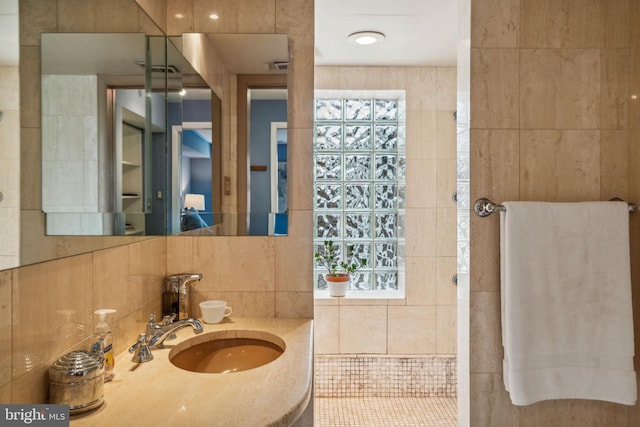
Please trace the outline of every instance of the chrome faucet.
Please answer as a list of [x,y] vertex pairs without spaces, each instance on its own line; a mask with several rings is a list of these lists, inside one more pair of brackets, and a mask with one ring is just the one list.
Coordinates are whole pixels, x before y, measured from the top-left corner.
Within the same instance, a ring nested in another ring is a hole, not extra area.
[[202,274],[178,274],[165,277],[165,287],[163,295],[163,316],[176,315],[178,320],[185,319],[192,317],[191,308],[190,287],[191,283],[201,279]]
[[137,342],[129,348],[129,352],[134,354],[132,361],[138,363],[146,362],[153,359],[151,352],[151,348],[164,348],[164,341],[171,338],[177,330],[190,326],[193,328],[195,334],[199,334],[203,332],[203,324],[197,319],[192,318],[184,319],[162,325],[158,325],[154,320],[155,316],[151,313],[149,322],[147,325],[146,332],[139,335]]
[[150,348],[163,348],[164,341],[178,330],[188,326],[192,327],[195,334],[199,334],[203,332],[203,326],[199,319],[189,318],[176,321],[167,325],[161,326],[154,335],[150,337],[148,344]]

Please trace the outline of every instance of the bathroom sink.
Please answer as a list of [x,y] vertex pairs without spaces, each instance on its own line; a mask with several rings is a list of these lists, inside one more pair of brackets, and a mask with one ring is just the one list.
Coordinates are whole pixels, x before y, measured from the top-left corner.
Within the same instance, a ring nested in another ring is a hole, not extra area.
[[230,373],[252,369],[268,364],[280,357],[285,350],[285,344],[279,337],[267,333],[255,331],[220,331],[207,334],[202,334],[178,344],[169,354],[169,358],[172,364],[182,369],[194,372],[207,373]]

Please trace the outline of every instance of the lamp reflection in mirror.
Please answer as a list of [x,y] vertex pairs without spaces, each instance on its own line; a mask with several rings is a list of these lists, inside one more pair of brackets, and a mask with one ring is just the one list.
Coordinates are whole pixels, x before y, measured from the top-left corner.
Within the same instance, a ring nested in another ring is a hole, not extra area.
[[191,194],[185,194],[184,203],[184,209],[181,215],[180,228],[181,232],[183,232],[208,227],[208,225],[197,212],[205,210],[205,196],[202,194]]
[[190,209],[192,208],[201,211],[205,211],[205,196],[202,194],[186,194],[184,201],[184,209]]

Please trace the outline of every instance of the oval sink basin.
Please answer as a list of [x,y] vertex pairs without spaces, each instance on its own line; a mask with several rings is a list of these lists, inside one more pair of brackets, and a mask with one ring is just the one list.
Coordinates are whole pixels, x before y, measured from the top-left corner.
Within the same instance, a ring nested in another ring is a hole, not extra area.
[[[171,363],[182,369],[194,372],[207,373],[230,373],[252,369],[265,365],[275,360],[284,353],[284,342],[278,337],[263,333],[250,333],[246,330],[241,336],[230,336],[222,331],[195,337],[185,341],[174,348],[169,355]],[[228,331],[235,335],[241,331]]]

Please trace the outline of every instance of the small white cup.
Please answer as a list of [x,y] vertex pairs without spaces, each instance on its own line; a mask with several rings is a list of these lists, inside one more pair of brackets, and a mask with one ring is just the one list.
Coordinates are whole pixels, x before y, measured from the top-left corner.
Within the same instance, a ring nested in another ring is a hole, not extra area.
[[209,301],[204,301],[199,304],[201,309],[202,318],[205,323],[212,324],[220,323],[224,317],[228,317],[232,313],[232,309],[228,306],[226,301],[218,300],[211,300]]

